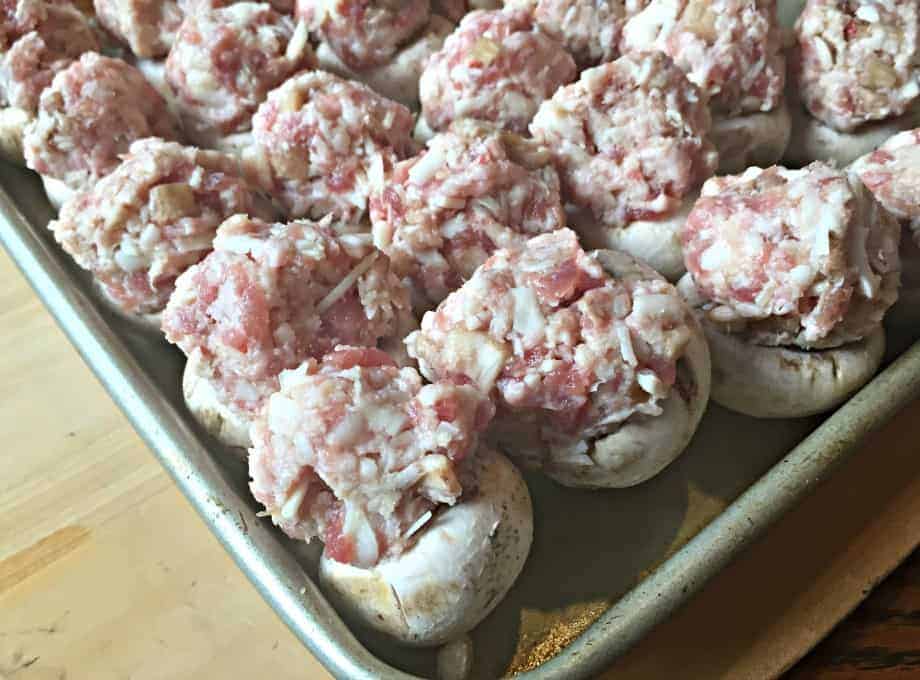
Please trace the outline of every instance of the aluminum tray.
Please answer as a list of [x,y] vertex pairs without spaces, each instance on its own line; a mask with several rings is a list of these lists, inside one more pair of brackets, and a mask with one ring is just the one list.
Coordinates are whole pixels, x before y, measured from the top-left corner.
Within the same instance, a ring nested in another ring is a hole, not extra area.
[[[536,509],[534,546],[524,573],[503,603],[474,633],[474,678],[488,678],[517,673],[527,678],[581,678],[597,673],[666,617],[846,458],[862,437],[888,420],[897,410],[920,393],[920,346],[915,346],[891,363],[872,383],[829,418],[788,421],[758,421],[711,406],[690,449],[664,473],[637,488],[592,493],[562,488],[534,475],[528,478]],[[265,520],[256,517],[257,506],[248,494],[246,469],[197,426],[184,407],[180,394],[181,354],[154,334],[113,315],[94,293],[88,278],[59,250],[45,226],[52,214],[34,174],[0,165],[0,239],[68,337],[232,557],[286,624],[335,676],[352,679],[432,677],[435,670],[433,651],[403,649],[364,631],[349,629],[313,584],[318,550],[286,539]],[[904,337],[889,340],[891,357],[909,344]]]

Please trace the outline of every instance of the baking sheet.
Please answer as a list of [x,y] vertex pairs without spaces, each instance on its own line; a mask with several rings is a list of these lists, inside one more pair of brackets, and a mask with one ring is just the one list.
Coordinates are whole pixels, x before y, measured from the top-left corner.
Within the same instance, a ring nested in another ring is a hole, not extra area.
[[[521,672],[524,677],[577,678],[597,672],[664,618],[842,460],[862,435],[886,421],[900,406],[920,392],[920,349],[913,349],[829,420],[758,421],[711,406],[689,451],[654,480],[633,489],[590,492],[562,488],[536,475],[528,478],[536,509],[534,550],[521,578],[498,609],[474,632],[474,678]],[[7,193],[0,196],[0,238],[81,354],[245,573],[295,633],[336,676],[351,678],[433,676],[434,652],[399,648],[359,629],[356,638],[312,584],[319,550],[287,540],[266,521],[255,517],[258,508],[247,492],[245,468],[195,425],[183,406],[180,393],[181,354],[156,336],[111,314],[94,296],[89,280],[57,247],[45,226],[51,214],[35,176],[4,166],[0,180]],[[892,355],[907,345],[909,338],[894,337]],[[805,441],[784,459],[785,453],[811,433]]]

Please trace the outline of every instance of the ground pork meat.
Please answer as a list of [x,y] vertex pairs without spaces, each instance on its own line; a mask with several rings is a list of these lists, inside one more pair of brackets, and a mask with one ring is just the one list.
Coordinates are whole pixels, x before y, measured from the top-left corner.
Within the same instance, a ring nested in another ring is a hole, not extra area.
[[920,245],[920,128],[914,130],[903,132],[891,138],[875,151],[857,160],[851,167],[874,196],[888,211],[895,215],[912,234],[915,241]]
[[619,44],[623,27],[628,18],[638,12],[647,0],[509,0],[505,6],[525,9],[529,11],[542,31],[562,44],[574,58],[579,67],[584,68],[612,60],[619,56]]
[[66,4],[42,3],[40,17],[30,23],[31,31],[17,38],[0,60],[0,103],[19,108],[34,114],[38,107],[39,99],[43,90],[50,85],[55,74],[65,68],[83,53],[99,49],[99,42],[86,17],[77,10]]
[[128,313],[155,313],[164,308],[178,276],[210,251],[217,228],[227,218],[237,213],[266,214],[257,197],[242,177],[237,162],[216,152],[199,150],[156,139],[145,139],[134,143],[120,165],[87,191],[77,194],[64,205],[59,218],[49,225],[56,239],[80,266],[91,271],[111,300]]
[[920,5],[914,0],[809,0],[796,25],[798,48],[794,66],[803,103],[814,117],[841,131],[849,131],[868,121],[884,119],[903,114],[920,93]]
[[292,217],[332,215],[339,219],[358,220],[365,214],[371,187],[382,182],[384,173],[399,160],[411,154],[413,146],[411,139],[412,115],[407,108],[377,94],[367,87],[321,71],[300,73],[270,93],[255,115],[253,122],[253,147],[248,151],[247,159],[264,184],[280,201]]
[[525,140],[472,121],[458,121],[446,132],[437,135],[428,143],[428,150],[396,166],[384,185],[372,195],[370,208],[375,244],[390,256],[395,272],[410,280],[419,307],[432,307],[462,284],[496,249],[522,245],[531,236],[556,230],[564,226],[565,218],[560,198],[558,176],[548,164],[548,153]]
[[346,66],[358,71],[380,65],[390,60],[400,47],[406,43],[428,23],[430,16],[430,0],[296,0],[296,15],[306,22],[318,40],[327,43]]
[[727,332],[743,333],[757,344],[831,347],[862,338],[875,328],[897,296],[899,228],[893,218],[876,203],[860,183],[828,165],[816,162],[800,170],[750,168],[744,174],[710,179],[703,187],[702,195],[686,221],[682,236],[685,262],[711,321],[724,324]]
[[785,81],[785,59],[781,51],[781,38],[776,16],[776,0],[651,0],[645,9],[630,19],[623,30],[622,50],[658,49],[666,53],[709,98],[713,112],[726,115],[774,110],[782,100]]
[[418,86],[422,71],[429,58],[442,47],[445,39],[455,28],[454,24],[442,16],[432,15],[430,20],[411,41],[404,45],[386,62],[380,65],[359,70],[352,69],[345,64],[327,43],[322,43],[317,47],[316,56],[320,68],[345,78],[362,82],[384,96],[412,108],[418,108]]
[[340,346],[320,362],[309,360],[296,370],[281,373],[280,391],[272,395],[253,428],[253,446],[249,460],[253,495],[267,508],[274,522],[293,538],[304,540],[322,539],[327,557],[366,568],[402,552],[440,507],[454,505],[465,491],[465,472],[475,452],[478,431],[487,424],[493,407],[472,387],[443,382],[423,386],[420,375],[412,368],[399,369],[386,354],[375,349]]
[[512,131],[525,132],[528,124],[542,102],[560,86],[571,81],[576,75],[576,66],[561,44],[541,32],[528,12],[519,10],[474,11],[464,18],[455,32],[447,38],[442,49],[430,58],[420,79],[420,97],[423,115],[429,127],[435,131],[445,129],[456,119],[471,118],[493,122]]
[[[228,6],[234,4],[238,0],[178,0],[179,8],[186,16],[200,11],[205,10]],[[278,12],[289,15],[293,13],[295,3],[294,0],[264,0]]]
[[93,0],[96,14],[101,24],[119,40],[127,44],[136,56],[146,58],[164,57],[169,50],[183,17],[183,13],[176,0]]
[[399,321],[409,307],[408,292],[390,271],[388,258],[374,249],[367,234],[336,235],[327,224],[304,221],[272,225],[240,215],[221,224],[211,253],[180,276],[162,319],[166,338],[188,354],[198,353],[221,402],[245,418],[252,418],[272,392],[277,391],[280,371],[295,368],[307,358],[322,356],[341,343],[372,347],[400,332]]
[[55,76],[51,86],[42,93],[37,118],[27,127],[24,136],[24,151],[28,166],[44,176],[58,179],[76,191],[86,188],[118,166],[120,155],[126,152],[133,141],[148,137],[158,137],[169,140],[178,138],[178,128],[163,99],[136,68],[122,61],[89,52]]
[[[471,382],[493,396],[497,407],[496,424],[524,419],[532,423],[544,443],[568,449],[573,457],[585,456],[591,439],[614,431],[633,414],[660,415],[660,401],[669,396],[676,379],[676,365],[691,338],[692,314],[672,286],[649,268],[635,264],[632,275],[616,279],[606,273],[595,256],[583,253],[573,232],[562,230],[533,238],[521,248],[497,251],[459,290],[448,296],[435,312],[426,313],[420,330],[406,338],[410,355],[417,357],[423,374],[429,378]],[[519,457],[534,455],[532,451],[519,451]]]
[[584,71],[578,82],[559,89],[551,100],[544,102],[530,126],[533,136],[551,150],[560,173],[565,197],[581,207],[590,209],[601,223],[609,227],[621,227],[639,219],[651,219],[675,213],[684,198],[715,171],[718,156],[707,137],[710,126],[709,110],[698,89],[667,56],[659,52],[627,54],[615,61]]
[[253,115],[268,93],[296,72],[316,66],[304,23],[295,27],[293,20],[276,12],[268,4],[241,2],[214,9],[205,8],[188,15],[179,30],[166,63],[167,80],[176,97],[184,128],[191,140],[212,147],[216,138],[250,129]]
[[48,19],[49,8],[62,5],[54,0],[0,0],[0,48],[7,49],[19,38],[28,33],[37,30],[40,25]]

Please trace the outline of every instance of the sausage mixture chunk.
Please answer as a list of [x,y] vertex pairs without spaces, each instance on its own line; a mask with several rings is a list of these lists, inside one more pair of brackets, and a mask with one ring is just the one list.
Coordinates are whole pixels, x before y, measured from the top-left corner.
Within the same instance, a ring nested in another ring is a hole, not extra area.
[[60,180],[74,190],[88,188],[100,178],[115,169],[133,141],[149,137],[173,140],[179,137],[178,126],[169,111],[166,102],[137,69],[123,61],[88,52],[54,77],[53,84],[42,93],[37,117],[26,129],[24,136],[24,150],[28,167],[45,176]]
[[802,102],[814,117],[841,131],[850,131],[867,122],[886,119],[904,113],[920,96],[920,5],[914,0],[808,0],[796,26],[799,59],[795,65]]
[[573,60],[560,43],[541,32],[528,12],[519,10],[473,11],[464,18],[454,33],[447,38],[442,49],[430,58],[420,80],[420,96],[423,117],[433,131],[446,129],[452,121],[467,118],[489,121],[512,131],[524,132],[541,103],[553,94],[559,86],[571,81],[576,76],[576,68]]
[[252,117],[269,92],[297,72],[316,65],[304,25],[295,26],[291,18],[278,13],[267,4],[240,2],[224,7],[200,10],[188,15],[182,24],[166,63],[167,80],[176,97],[185,131],[193,141],[210,147],[222,136],[251,129]]
[[882,206],[897,217],[912,234],[915,241],[920,245],[920,128],[900,133],[890,138],[875,151],[857,160],[851,167]]
[[272,195],[277,197],[292,217],[310,216],[316,218],[329,214],[338,219],[358,221],[365,214],[371,187],[382,182],[384,174],[399,160],[410,155],[413,147],[411,139],[412,115],[407,108],[377,94],[365,86],[321,71],[310,71],[295,76],[270,93],[253,119],[253,147],[249,152],[250,160]]
[[445,17],[455,23],[459,22],[467,13],[476,10],[488,10],[499,9],[502,5],[502,0],[432,0],[432,9],[434,13]]
[[613,60],[620,55],[620,42],[623,28],[629,18],[640,10],[648,0],[509,0],[506,6],[526,9],[530,12],[541,30],[562,44],[573,57],[580,68],[585,68]]
[[658,49],[666,53],[709,98],[713,112],[728,116],[759,111],[771,111],[779,105],[783,97],[786,67],[777,19],[775,0],[651,0],[644,10],[629,20],[623,31],[622,50]]
[[[50,85],[56,74],[85,52],[99,50],[98,40],[87,19],[83,14],[69,5],[42,0],[38,2],[18,1],[12,15],[3,16],[2,36],[11,41],[0,58],[0,104],[19,108],[33,114],[37,111],[41,92]],[[14,19],[20,13],[25,21],[20,23]],[[23,28],[29,29],[20,35]]]
[[30,32],[40,30],[41,25],[49,20],[49,16],[55,9],[64,6],[55,0],[0,0],[0,48],[7,49],[19,38]]
[[566,197],[581,207],[590,209],[602,224],[609,227],[622,227],[636,220],[653,219],[674,213],[680,206],[684,198],[715,171],[718,156],[707,136],[711,121],[705,98],[668,57],[661,52],[629,53],[615,61],[584,71],[579,81],[563,88],[541,106],[530,127],[533,136],[553,152]]
[[[179,6],[186,17],[194,13],[231,5],[241,1],[242,0],[178,0]],[[263,0],[279,13],[290,15],[294,14],[295,0]]]
[[692,336],[692,314],[673,286],[649,268],[618,252],[610,255],[625,261],[621,269],[630,273],[616,278],[606,273],[596,255],[583,253],[573,232],[562,230],[533,238],[521,248],[497,251],[459,290],[449,295],[436,311],[425,314],[420,331],[411,334],[406,341],[410,354],[418,358],[421,372],[431,380],[444,379],[472,383],[496,400],[496,424],[506,428],[517,424],[538,432],[544,445],[538,450],[523,449],[516,454],[528,463],[546,464],[545,455],[562,456],[569,462],[589,461],[592,439],[613,432],[634,414],[653,416],[661,414],[661,401],[670,395],[677,378],[677,364]]
[[320,362],[311,359],[295,370],[281,373],[280,391],[272,395],[253,428],[253,446],[249,460],[253,495],[267,508],[274,522],[294,539],[322,539],[327,557],[367,569],[384,558],[401,554],[438,509],[455,504],[470,487],[468,470],[475,454],[478,433],[491,418],[492,405],[472,387],[445,382],[424,385],[414,368],[399,369],[385,353],[371,348],[339,346]]
[[549,164],[548,153],[529,142],[487,126],[469,121],[458,121],[446,132],[436,135],[419,155],[397,164],[383,186],[372,195],[370,206],[375,244],[390,256],[396,273],[411,282],[417,306],[428,307],[435,305],[465,281],[496,249],[521,245],[532,236],[561,228],[565,221],[560,197],[558,176]]
[[431,15],[429,0],[297,0],[296,15],[305,21],[319,41],[328,43],[337,56],[350,68],[358,71],[380,65],[389,61],[401,46],[405,44],[427,24]]
[[118,167],[88,190],[77,194],[63,206],[59,218],[48,225],[59,242],[81,267],[90,270],[110,299],[125,311],[135,313],[156,313],[164,308],[179,275],[210,252],[217,227],[227,218],[238,213],[265,214],[251,188],[242,177],[237,162],[217,152],[200,150],[157,139],[146,139],[135,142]]
[[319,358],[340,344],[374,347],[401,331],[400,320],[409,310],[408,292],[390,271],[388,259],[371,246],[368,234],[337,235],[327,224],[304,221],[273,225],[238,214],[220,226],[210,254],[179,277],[164,314],[163,327],[167,339],[189,356],[196,352],[222,403],[250,420],[279,387],[278,376],[283,370],[295,368],[308,358]]
[[136,56],[144,58],[163,57],[168,53],[183,17],[183,12],[176,0],[93,0],[96,14],[101,24],[119,40],[127,45]]
[[741,175],[713,178],[704,185],[701,197],[688,217],[682,236],[686,266],[711,321],[725,326],[727,332],[745,333],[754,343],[765,345],[794,345],[805,348],[833,347],[862,338],[876,327],[897,296],[899,227],[892,217],[877,204],[865,187],[842,172],[820,162],[799,170],[751,168]]

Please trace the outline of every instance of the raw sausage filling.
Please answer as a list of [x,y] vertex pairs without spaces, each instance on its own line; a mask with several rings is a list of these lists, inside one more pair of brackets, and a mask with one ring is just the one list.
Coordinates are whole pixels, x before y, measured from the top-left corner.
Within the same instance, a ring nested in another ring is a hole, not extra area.
[[425,315],[421,330],[406,338],[410,354],[418,358],[422,372],[429,378],[470,382],[494,396],[498,410],[496,421],[525,419],[539,429],[542,440],[573,457],[586,457],[590,439],[612,431],[634,414],[660,415],[660,401],[668,397],[676,380],[676,365],[691,336],[691,314],[673,287],[647,267],[635,264],[632,275],[616,279],[607,275],[595,257],[582,252],[572,231],[563,230],[533,238],[521,248],[497,251],[462,288],[450,295],[436,310]]
[[336,235],[326,222],[318,224],[305,221],[274,225],[238,215],[221,225],[214,243],[214,252],[179,278],[164,315],[163,326],[167,339],[189,355],[196,351],[207,369],[221,402],[245,414],[254,415],[272,392],[278,390],[278,376],[283,370],[295,368],[308,357],[321,357],[340,343],[371,347],[396,333],[400,315],[408,310],[408,294],[390,270],[386,256],[372,249],[367,234]]
[[714,178],[704,185],[703,194],[688,217],[683,234],[685,261],[698,292],[708,303],[710,319],[749,334],[753,342],[769,345],[797,345],[805,348],[834,346],[861,338],[874,329],[896,297],[898,262],[898,226],[859,183],[851,181],[844,173],[820,162],[799,170],[751,168],[742,175]]
[[439,507],[450,506],[472,491],[464,474],[465,463],[475,450],[478,433],[491,418],[491,406],[475,389],[444,382],[425,385],[414,368],[398,369],[389,357],[376,349],[340,346],[321,361],[310,360],[297,369],[280,374],[281,390],[273,395],[253,428],[253,447],[250,458],[253,494],[265,505],[274,520],[288,535],[303,540],[322,539],[328,558],[366,568],[405,550]]

